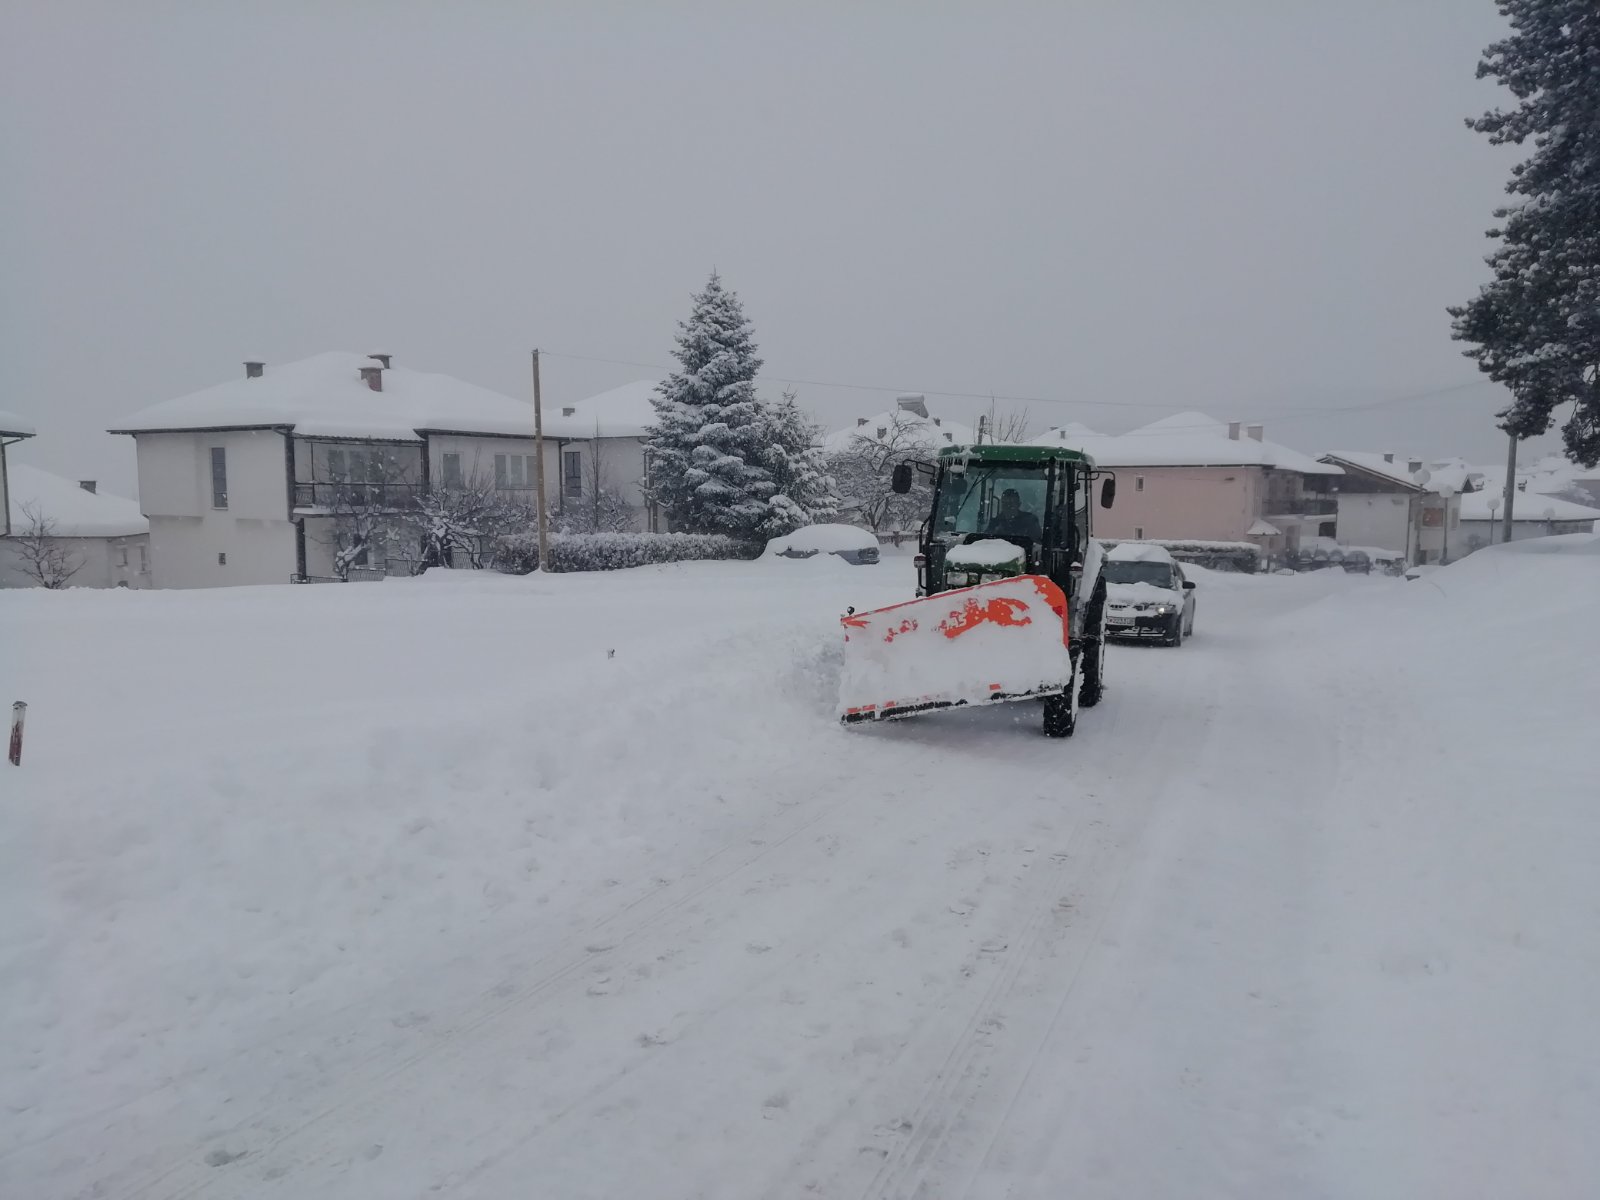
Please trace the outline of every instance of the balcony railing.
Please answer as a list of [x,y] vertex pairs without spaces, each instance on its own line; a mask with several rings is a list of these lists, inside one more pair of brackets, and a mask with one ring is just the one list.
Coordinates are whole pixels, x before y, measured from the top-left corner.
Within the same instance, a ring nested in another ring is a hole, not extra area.
[[295,509],[347,510],[352,508],[398,510],[410,507],[418,494],[423,490],[422,485],[413,483],[312,482],[296,482],[294,489]]
[[1333,517],[1338,514],[1337,499],[1331,495],[1307,494],[1286,500],[1268,501],[1266,506],[1268,518],[1275,515],[1311,517]]

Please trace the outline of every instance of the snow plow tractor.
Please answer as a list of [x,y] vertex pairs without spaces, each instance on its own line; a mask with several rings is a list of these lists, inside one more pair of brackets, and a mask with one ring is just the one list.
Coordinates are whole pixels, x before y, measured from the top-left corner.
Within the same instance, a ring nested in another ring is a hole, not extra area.
[[841,619],[845,634],[844,668],[841,680],[841,721],[851,723],[896,719],[949,708],[1042,699],[1045,735],[1065,738],[1075,731],[1079,709],[1097,704],[1103,691],[1106,607],[1100,548],[1092,534],[1092,488],[1100,481],[1099,505],[1110,508],[1115,496],[1115,477],[1101,475],[1087,454],[1063,447],[988,444],[944,448],[933,463],[902,463],[894,469],[893,490],[904,495],[931,478],[931,510],[919,536],[917,598],[869,612],[848,611]]

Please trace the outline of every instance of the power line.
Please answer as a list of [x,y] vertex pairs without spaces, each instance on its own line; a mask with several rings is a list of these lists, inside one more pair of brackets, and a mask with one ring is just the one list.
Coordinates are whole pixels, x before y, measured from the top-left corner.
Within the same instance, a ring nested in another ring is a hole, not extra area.
[[[1175,403],[1054,397],[956,391],[913,387],[892,387],[834,380],[779,376],[763,373],[756,378],[770,382],[887,394],[917,394],[946,398],[1024,404],[1052,404],[1123,409],[1165,410],[1183,407]],[[1498,386],[1487,380],[1475,380],[1352,404],[1332,405],[1289,405],[1275,410],[1268,416],[1275,421],[1293,420],[1299,417],[1334,413],[1372,411],[1438,397],[1485,386]],[[613,365],[631,366],[664,373],[676,368],[661,363],[543,350],[546,356]],[[1168,426],[1175,433],[1185,428],[1204,429],[1210,425]]]

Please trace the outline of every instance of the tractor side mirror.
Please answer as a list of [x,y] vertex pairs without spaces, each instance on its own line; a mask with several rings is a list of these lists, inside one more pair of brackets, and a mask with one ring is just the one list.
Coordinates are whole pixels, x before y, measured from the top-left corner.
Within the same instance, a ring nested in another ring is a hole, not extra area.
[[892,474],[892,491],[897,494],[906,494],[911,491],[913,483],[913,468],[911,464],[902,462],[894,466]]
[[1105,479],[1102,485],[1100,503],[1102,508],[1109,509],[1113,506],[1116,493],[1116,479],[1114,475]]

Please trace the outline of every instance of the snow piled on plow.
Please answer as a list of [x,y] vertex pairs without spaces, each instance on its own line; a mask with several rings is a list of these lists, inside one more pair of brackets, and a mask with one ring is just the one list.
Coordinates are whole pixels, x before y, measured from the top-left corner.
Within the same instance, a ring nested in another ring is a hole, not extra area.
[[1072,671],[1064,631],[1065,599],[1057,586],[1039,576],[1018,576],[842,618],[847,637],[840,687],[840,713],[844,720],[874,719],[921,707],[959,705],[1062,690]]

